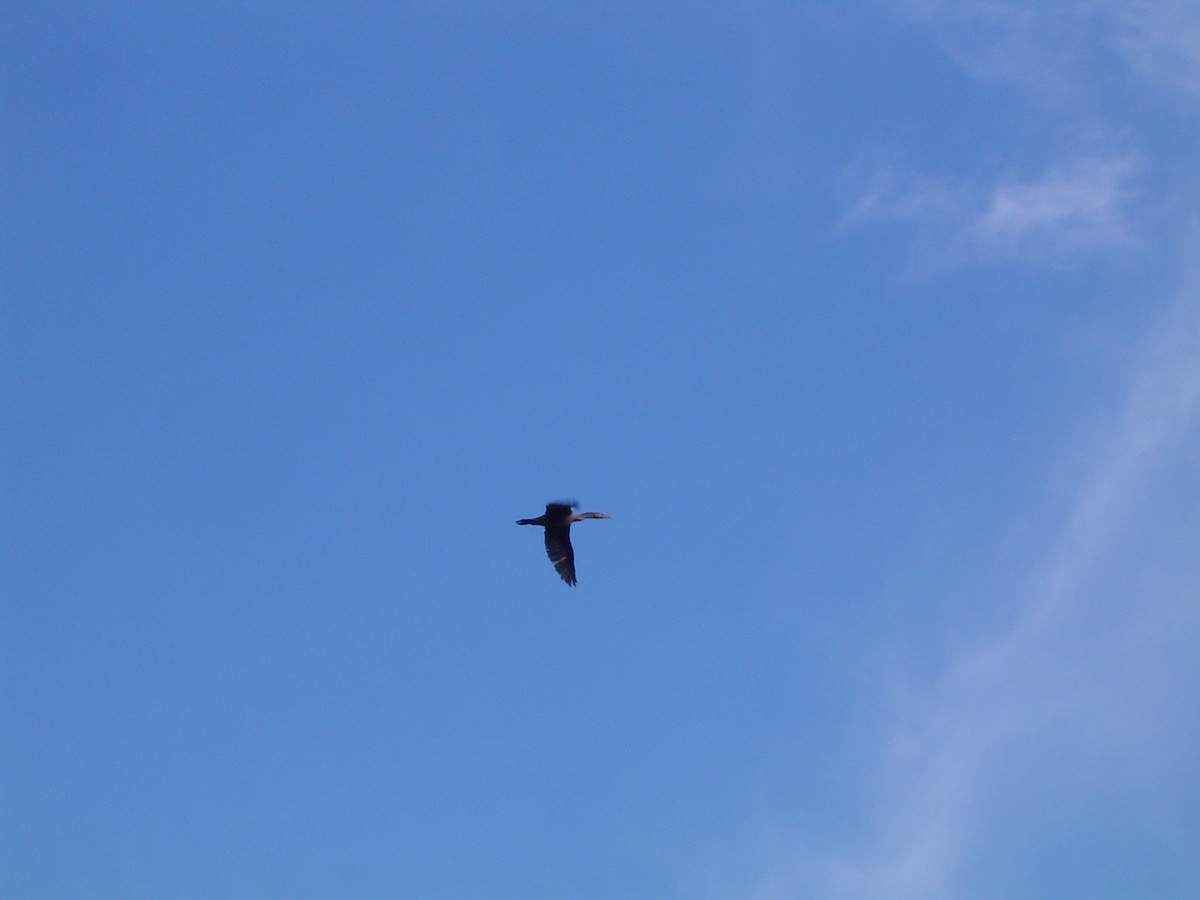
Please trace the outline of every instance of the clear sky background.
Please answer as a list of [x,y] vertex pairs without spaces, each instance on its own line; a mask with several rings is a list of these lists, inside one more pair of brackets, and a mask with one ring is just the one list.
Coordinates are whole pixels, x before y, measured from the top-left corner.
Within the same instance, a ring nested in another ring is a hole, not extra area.
[[[1190,0],[486,3],[1,3],[3,667],[0,894],[24,898],[1137,898],[1200,897],[1200,6]],[[614,518],[575,527],[579,587],[559,582],[534,530],[513,525],[554,498],[574,498]]]

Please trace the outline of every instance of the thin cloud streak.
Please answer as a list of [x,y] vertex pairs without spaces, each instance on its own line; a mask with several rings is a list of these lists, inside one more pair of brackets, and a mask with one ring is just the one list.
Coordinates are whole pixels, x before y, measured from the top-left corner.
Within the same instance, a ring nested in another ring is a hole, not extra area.
[[[1200,5],[1180,0],[1092,0],[1086,3],[1042,3],[1029,0],[884,0],[883,7],[929,36],[949,58],[977,80],[1006,88],[1028,104],[1031,119],[1045,124],[1040,166],[1038,142],[1026,140],[1012,150],[1025,160],[1019,166],[968,176],[913,171],[893,164],[849,166],[843,177],[847,211],[840,221],[843,228],[890,222],[911,225],[915,238],[912,267],[928,272],[993,260],[1058,266],[1145,245],[1164,211],[1178,205],[1182,179],[1190,182],[1191,158],[1149,134],[1131,139],[1128,117],[1130,97],[1108,89],[1114,82],[1142,88],[1145,98],[1200,100]],[[1153,145],[1155,153],[1137,152]]]
[[1069,165],[1054,166],[1036,181],[1009,180],[995,186],[982,213],[965,227],[961,240],[981,254],[1020,255],[1034,245],[1052,245],[1061,253],[1072,253],[1130,243],[1133,239],[1130,209],[1136,194],[1130,186],[1131,177],[1137,168],[1136,159],[1127,156],[1102,159],[1084,159]]
[[1087,65],[1102,62],[1105,54],[1117,54],[1138,77],[1155,89],[1167,89],[1200,98],[1200,7],[1191,0],[1091,0],[1087,2],[1046,2],[1042,0],[887,0],[886,6],[929,30],[952,59],[977,78],[1005,83],[1025,89],[1041,101],[1074,103],[1087,81],[1080,75]]
[[890,221],[908,222],[917,229],[919,245],[930,248],[925,263],[937,266],[961,265],[988,260],[1021,260],[1044,263],[1078,258],[1088,254],[1137,244],[1136,208],[1141,195],[1134,184],[1141,162],[1134,154],[1114,154],[1055,164],[1038,176],[1024,179],[1008,174],[986,187],[927,178],[904,188],[901,178],[884,170],[875,171],[842,222],[843,228]]
[[902,17],[919,23],[936,38],[945,53],[966,71],[980,79],[1005,83],[1025,88],[1046,103],[1069,103],[1075,95],[1079,80],[1072,76],[1082,62],[1079,36],[1090,34],[1098,23],[1092,8],[1079,4],[1024,2],[1020,0],[886,0],[885,5],[897,11]]
[[1200,6],[1190,0],[1161,0],[1157,3],[1124,1],[1104,4],[1119,25],[1113,41],[1129,62],[1133,70],[1151,84],[1200,98]]
[[[869,813],[871,839],[855,851],[836,856],[808,853],[758,886],[758,900],[799,896],[925,898],[972,896],[973,865],[982,854],[1017,838],[993,809],[998,803],[1023,804],[1045,817],[1068,801],[1071,789],[1031,774],[1069,761],[1088,790],[1139,791],[1147,769],[1180,779],[1198,763],[1190,739],[1200,727],[1179,686],[1196,677],[1200,625],[1191,585],[1199,573],[1190,551],[1144,561],[1138,555],[1142,529],[1195,528],[1195,521],[1174,523],[1147,508],[1181,466],[1195,478],[1194,452],[1183,440],[1195,434],[1200,413],[1200,278],[1193,279],[1184,299],[1149,347],[1106,440],[1100,441],[1062,529],[1045,557],[1031,567],[1014,622],[1002,635],[962,650],[930,691],[909,696],[900,705],[885,744],[877,806]],[[1161,587],[1173,570],[1176,586]],[[1113,832],[1125,832],[1124,822],[1113,822]]]
[[[1062,895],[1081,895],[1080,881],[1111,865],[1105,896],[1191,896],[1199,886],[1200,850],[1200,788],[1191,776],[1200,764],[1200,716],[1191,700],[1200,677],[1200,613],[1194,586],[1200,582],[1200,513],[1179,496],[1200,497],[1195,445],[1200,428],[1200,269],[1182,275],[1178,298],[1126,377],[1127,391],[1087,449],[1073,456],[1077,484],[1053,537],[992,594],[998,607],[1012,612],[1005,626],[958,649],[931,684],[919,689],[902,677],[888,685],[898,699],[884,729],[859,838],[835,848],[802,841],[748,893],[759,900],[794,898],[1021,896],[1024,878],[1062,877]],[[1035,174],[993,176],[990,180],[897,174],[897,167],[877,166],[857,176],[843,227],[895,221],[913,226],[923,267],[942,268],[986,260],[1056,262],[1130,248],[1150,241],[1155,208],[1161,204],[1151,176],[1172,161],[1173,147],[1148,134],[1141,143],[1101,121],[1106,104],[1072,101],[1102,89],[1106,81],[1089,77],[1118,59],[1140,84],[1190,99],[1200,96],[1200,6],[1169,1],[1036,4],[1025,0],[897,0],[889,5],[921,25],[973,76],[1015,87],[1087,138],[1072,150],[1048,139],[1051,156]],[[1194,879],[1186,885],[1118,885],[1122,859],[1141,874]],[[1055,846],[1088,853],[1087,866],[1053,860]],[[1200,249],[1200,236],[1192,231],[1179,258],[1190,261]]]

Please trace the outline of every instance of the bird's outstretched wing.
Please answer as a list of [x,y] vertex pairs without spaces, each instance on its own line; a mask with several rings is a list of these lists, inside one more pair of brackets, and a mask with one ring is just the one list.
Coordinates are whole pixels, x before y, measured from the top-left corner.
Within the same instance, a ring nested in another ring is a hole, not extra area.
[[545,513],[548,519],[565,519],[578,504],[577,501],[556,501],[558,502],[547,503]]
[[[545,528],[545,544],[547,555],[564,582],[571,586],[576,584],[573,548],[570,539],[570,524],[563,526]],[[548,513],[551,507],[547,506]]]

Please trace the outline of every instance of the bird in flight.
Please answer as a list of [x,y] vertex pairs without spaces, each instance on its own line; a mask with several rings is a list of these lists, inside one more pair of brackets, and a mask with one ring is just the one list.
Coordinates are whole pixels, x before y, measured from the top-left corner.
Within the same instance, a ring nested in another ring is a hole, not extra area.
[[531,519],[519,519],[517,525],[535,525],[544,527],[545,547],[548,556],[562,580],[570,586],[576,585],[576,578],[573,548],[570,539],[570,528],[572,523],[588,519],[604,519],[612,517],[600,512],[575,512],[577,501],[548,503],[544,515]]

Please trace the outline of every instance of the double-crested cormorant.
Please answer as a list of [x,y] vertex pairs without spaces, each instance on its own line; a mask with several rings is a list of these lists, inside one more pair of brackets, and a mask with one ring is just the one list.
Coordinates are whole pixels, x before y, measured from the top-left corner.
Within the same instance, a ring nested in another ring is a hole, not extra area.
[[574,511],[578,504],[573,501],[547,504],[545,512],[542,516],[532,519],[519,519],[516,524],[544,526],[545,546],[548,557],[563,581],[573,587],[576,583],[573,548],[570,539],[570,528],[572,523],[588,519],[603,519],[611,517],[601,512],[590,512],[578,513]]

